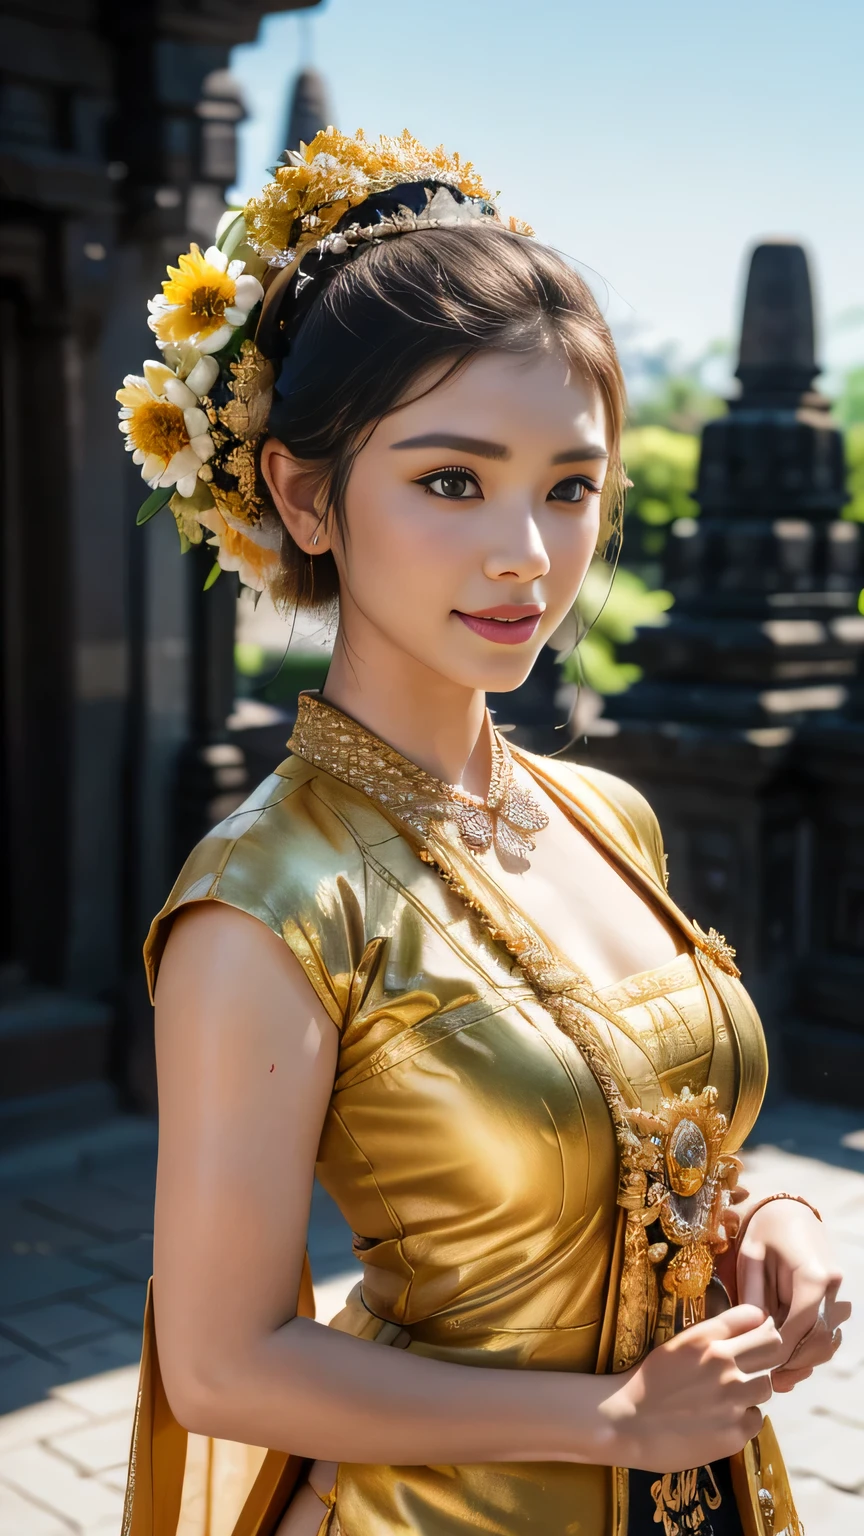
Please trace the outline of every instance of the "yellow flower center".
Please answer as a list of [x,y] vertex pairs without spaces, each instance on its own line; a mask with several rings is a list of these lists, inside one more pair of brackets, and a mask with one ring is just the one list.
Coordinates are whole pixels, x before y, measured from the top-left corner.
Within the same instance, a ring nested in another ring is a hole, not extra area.
[[134,413],[130,435],[136,447],[146,455],[156,454],[167,463],[178,452],[188,445],[190,440],[182,410],[173,404],[154,400],[138,407]]
[[172,308],[158,316],[154,328],[162,343],[180,344],[193,337],[210,335],[224,323],[225,309],[234,303],[236,295],[236,281],[207,260],[194,243],[189,253],[181,254],[177,268],[169,267],[169,279],[163,283],[163,295]]
[[196,318],[201,318],[209,320],[217,319],[221,321],[228,303],[227,295],[214,286],[205,286],[195,290],[192,294],[189,303],[191,314]]

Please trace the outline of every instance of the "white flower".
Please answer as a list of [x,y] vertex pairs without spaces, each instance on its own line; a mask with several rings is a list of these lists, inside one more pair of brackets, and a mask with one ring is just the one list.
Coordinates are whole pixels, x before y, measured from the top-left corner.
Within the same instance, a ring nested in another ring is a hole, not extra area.
[[165,362],[149,361],[144,364],[143,376],[126,375],[123,388],[115,395],[121,406],[119,426],[126,438],[126,446],[151,488],[175,486],[181,496],[192,497],[198,479],[210,479],[210,471],[202,472],[215,451],[207,416],[198,403],[213,385],[219,370],[214,358],[201,358],[187,350],[185,360],[191,367],[184,382]]
[[193,344],[199,353],[207,355],[217,353],[227,344],[236,328],[246,324],[250,312],[263,298],[264,290],[257,278],[246,271],[244,260],[231,260],[214,245],[203,252],[193,242],[189,252],[180,256],[177,268],[168,267],[169,276],[162,286],[163,291],[148,302],[150,313],[149,325],[162,348]]
[[281,537],[278,529],[265,523],[253,526],[234,517],[225,509],[214,506],[200,512],[198,521],[214,535],[206,542],[216,549],[216,557],[221,569],[238,572],[240,580],[244,585],[260,592],[265,591],[279,569]]

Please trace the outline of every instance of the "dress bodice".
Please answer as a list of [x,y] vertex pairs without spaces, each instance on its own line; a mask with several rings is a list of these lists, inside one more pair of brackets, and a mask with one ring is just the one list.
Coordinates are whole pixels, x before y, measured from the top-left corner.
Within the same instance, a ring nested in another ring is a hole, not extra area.
[[737,1100],[737,1068],[736,1055],[722,1009],[711,1005],[711,993],[692,953],[684,953],[668,964],[637,974],[600,990],[598,996],[615,1018],[617,1027],[609,1030],[608,1043],[644,1109],[656,1110],[662,1097],[673,1097],[686,1087],[698,1094],[709,1082],[718,1090],[721,1111],[730,1120]]
[[[616,1144],[606,1100],[582,1052],[556,1026],[510,953],[494,939],[464,896],[440,879],[369,796],[314,764],[293,756],[194,852],[150,935],[147,954],[152,979],[174,911],[201,899],[226,902],[260,918],[290,946],[340,1034],[337,1075],[320,1142],[317,1172],[356,1235],[363,1289],[335,1325],[373,1339],[382,1329],[409,1349],[469,1364],[594,1372],[608,1343],[618,1172]],[[765,1059],[758,1019],[738,979],[719,970],[695,943],[695,931],[666,895],[662,850],[654,816],[636,791],[607,775],[564,764],[553,770],[557,798],[679,927],[686,950],[672,962],[598,992],[607,1053],[638,1104],[653,1111],[665,1095],[714,1083],[736,1147],[753,1124],[764,1091]],[[520,1536],[536,1531],[608,1536],[616,1529],[611,1469],[560,1463],[549,1466],[428,1468],[340,1467],[333,1530],[354,1536],[416,1532],[432,1536],[484,1531]],[[521,762],[543,785],[552,770],[522,755]]]

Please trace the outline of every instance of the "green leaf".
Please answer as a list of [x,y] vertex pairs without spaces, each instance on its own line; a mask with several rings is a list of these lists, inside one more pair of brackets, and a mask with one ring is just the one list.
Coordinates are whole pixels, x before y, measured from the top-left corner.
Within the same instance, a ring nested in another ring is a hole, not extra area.
[[229,340],[217,355],[217,359],[221,364],[226,365],[239,358],[243,342],[247,339],[253,339],[256,331],[261,308],[261,300],[250,312],[244,325],[237,327]]
[[216,238],[215,243],[218,249],[228,254],[230,260],[233,246],[245,240],[247,232],[242,208],[227,208],[220,221],[222,227]]
[[206,591],[210,589],[218,578],[221,572],[221,568],[217,560],[215,561],[210,571],[204,584],[203,590]]
[[136,520],[136,526],[142,526],[167,505],[174,493],[175,486],[168,487],[158,487],[148,497],[137,513]]

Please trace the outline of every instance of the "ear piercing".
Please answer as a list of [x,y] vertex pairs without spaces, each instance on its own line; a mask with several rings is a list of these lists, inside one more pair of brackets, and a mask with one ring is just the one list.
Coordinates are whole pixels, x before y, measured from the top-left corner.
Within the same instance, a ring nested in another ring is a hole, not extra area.
[[319,540],[319,536],[317,532],[313,537],[311,542],[313,546],[317,546]]

